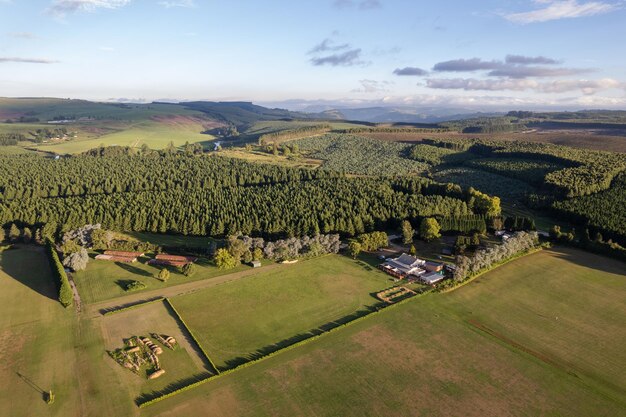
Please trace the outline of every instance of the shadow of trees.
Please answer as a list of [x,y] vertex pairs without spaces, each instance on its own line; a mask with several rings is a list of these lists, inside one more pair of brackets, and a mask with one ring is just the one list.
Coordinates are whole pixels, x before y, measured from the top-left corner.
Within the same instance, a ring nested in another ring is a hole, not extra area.
[[23,255],[28,252],[33,253],[37,253],[41,258],[42,263],[45,263],[47,269],[48,261],[44,251],[37,247],[33,246],[24,246],[24,247],[8,249],[2,252],[0,259],[0,266],[3,272],[12,278],[41,295],[53,300],[57,300],[58,296],[57,291],[57,285],[53,278],[52,274],[43,274],[33,273],[32,269],[26,266],[32,259],[25,259]]
[[254,352],[247,355],[234,358],[225,361],[225,366],[219,367],[220,372],[235,368],[249,362],[257,360],[263,357],[315,336],[319,335],[346,324],[359,318],[370,314],[383,308],[387,305],[381,302],[364,308],[353,313],[332,321],[326,323],[318,327],[285,339],[274,344],[268,345],[258,349]]

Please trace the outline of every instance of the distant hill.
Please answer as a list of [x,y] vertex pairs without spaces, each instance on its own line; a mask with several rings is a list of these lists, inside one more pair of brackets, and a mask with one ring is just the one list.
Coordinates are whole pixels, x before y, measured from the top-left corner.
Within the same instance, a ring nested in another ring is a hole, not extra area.
[[504,115],[504,113],[490,112],[471,112],[458,109],[424,108],[406,107],[370,107],[366,108],[341,108],[325,110],[321,113],[327,118],[332,118],[364,121],[378,123],[435,123],[453,120],[457,120],[482,117],[491,117]]
[[180,105],[186,108],[204,113],[210,117],[236,126],[241,131],[258,121],[306,119],[320,119],[335,118],[322,113],[311,113],[297,112],[276,108],[272,109],[257,105],[250,102],[215,102],[199,101],[197,102],[188,102],[180,103]]

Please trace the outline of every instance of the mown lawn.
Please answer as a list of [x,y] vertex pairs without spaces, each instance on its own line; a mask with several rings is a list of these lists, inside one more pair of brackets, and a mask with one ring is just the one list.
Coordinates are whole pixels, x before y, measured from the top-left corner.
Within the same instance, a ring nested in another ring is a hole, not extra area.
[[[173,267],[167,267],[170,271],[170,279],[165,283],[156,277],[162,267],[149,265],[145,262],[150,258],[140,257],[139,261],[131,264],[93,259],[96,254],[92,253],[87,269],[73,274],[81,298],[84,303],[92,303],[111,299],[125,295],[166,287],[193,281],[208,279],[231,273],[250,269],[250,266],[242,265],[230,270],[220,270],[208,259],[200,258],[195,264],[195,272],[190,276],[186,276]],[[130,293],[124,290],[124,283],[130,280],[136,280],[146,284],[146,289]]]
[[373,305],[379,301],[371,294],[391,285],[388,276],[364,263],[334,254],[260,273],[251,279],[226,284],[187,295],[171,298],[172,303],[218,367],[227,368],[247,360],[261,348],[276,349],[272,345],[293,337],[306,335],[309,331]]
[[[626,336],[626,280],[624,264],[602,257],[571,250],[552,250],[518,259],[483,276],[472,283],[448,294],[430,294],[307,344],[145,409],[141,415],[159,417],[204,413],[234,416],[427,416],[613,416],[622,415],[626,401],[623,366],[626,360],[623,348]],[[480,323],[493,332],[483,331],[471,323]],[[218,316],[226,324],[228,316]],[[215,333],[205,338],[222,337]],[[257,321],[253,314],[248,320]]]

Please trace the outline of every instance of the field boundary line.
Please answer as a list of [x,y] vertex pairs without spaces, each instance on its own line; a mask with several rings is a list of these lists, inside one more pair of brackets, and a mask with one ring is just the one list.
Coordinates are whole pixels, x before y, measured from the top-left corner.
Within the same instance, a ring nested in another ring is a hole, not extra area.
[[[173,391],[146,401],[135,400],[139,408],[144,408],[188,390],[195,388],[205,383],[237,372],[243,369],[293,349],[315,341],[322,337],[336,332],[342,330],[346,327],[371,318],[381,313],[419,298],[425,294],[429,294],[432,290],[424,292],[383,307],[377,310],[373,310],[365,315],[358,317],[350,321],[329,329],[287,346],[281,349],[276,350],[256,359],[246,362],[235,367],[218,373],[185,386]],[[195,341],[195,337],[190,331],[190,333]],[[200,344],[198,343],[202,351],[204,352]],[[165,302],[169,303],[168,298]]]
[[110,315],[124,312],[130,310],[142,307],[149,304],[164,300],[165,298],[160,296],[153,299],[144,300],[124,306],[124,305],[107,309],[103,312],[101,312],[102,316],[106,316]]
[[182,317],[168,298],[164,298],[163,300],[166,306],[169,307],[176,316],[177,320],[182,324],[185,329],[189,334],[204,356],[207,361],[211,366],[215,372],[216,375],[219,375],[221,373],[202,346],[199,341],[189,327],[185,322]]

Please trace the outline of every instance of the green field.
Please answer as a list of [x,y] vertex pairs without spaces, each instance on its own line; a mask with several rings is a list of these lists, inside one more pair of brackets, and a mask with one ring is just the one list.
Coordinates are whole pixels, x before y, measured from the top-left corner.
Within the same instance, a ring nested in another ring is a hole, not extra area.
[[[73,273],[83,303],[92,303],[111,299],[130,294],[124,291],[123,287],[124,281],[135,280],[145,283],[148,288],[131,294],[139,293],[150,290],[160,289],[184,283],[212,278],[231,273],[250,269],[250,266],[243,265],[231,270],[221,270],[214,266],[212,262],[201,258],[196,264],[196,270],[194,274],[188,277],[179,272],[174,267],[169,267],[171,274],[170,279],[165,283],[156,277],[161,267],[146,264],[147,258],[140,258],[139,261],[131,264],[91,259],[86,270]],[[92,258],[96,254],[91,254]]]
[[[207,368],[171,312],[161,302],[105,317],[63,309],[55,299],[56,290],[43,249],[29,246],[0,253],[0,415],[74,416],[101,415],[185,416],[198,415],[258,416],[274,415],[323,416],[451,416],[494,416],[509,415],[620,416],[626,407],[625,346],[626,271],[623,263],[577,250],[555,248],[517,259],[450,293],[425,295],[308,343],[141,410],[133,404],[137,396],[183,382]],[[289,265],[282,265],[249,278],[173,298],[173,303],[214,360],[223,366],[232,359],[328,323],[376,302],[370,293],[390,285],[388,277],[361,262],[333,255]],[[162,359],[167,375],[156,381],[147,381],[118,366],[105,351],[120,346],[124,337],[151,332],[173,334],[183,345],[178,352],[164,352]],[[54,405],[45,404],[42,391],[52,389],[56,394]]]
[[[69,132],[76,132],[76,138],[65,141],[37,144],[26,142],[22,145],[34,149],[62,154],[70,154],[83,152],[101,145],[110,146],[114,145],[139,147],[145,144],[154,149],[163,149],[172,141],[176,147],[187,143],[209,142],[215,138],[202,132],[220,124],[197,111],[190,110],[180,105],[166,104],[126,104],[90,102],[79,100],[41,99],[0,99],[0,120],[25,114],[40,119],[39,123],[0,123],[0,133],[21,133],[30,138],[30,133],[38,129],[52,129],[64,126]],[[75,118],[75,122],[60,124],[48,124],[47,121],[55,119],[61,116]]]
[[[145,409],[142,416],[172,416],[206,414],[237,416],[290,415],[333,416],[446,416],[450,415],[481,416],[523,415],[608,416],[622,415],[626,402],[622,365],[626,360],[623,348],[626,338],[625,327],[626,284],[623,263],[573,250],[552,250],[518,259],[449,294],[434,294],[423,297],[308,344]],[[490,333],[477,327],[472,321],[481,323]]]
[[[165,334],[176,339],[178,346],[174,351],[162,346],[163,352],[159,357],[159,362],[165,371],[164,375],[154,380],[149,380],[143,375],[136,375],[121,366],[116,366],[115,368],[120,380],[123,380],[129,391],[136,397],[145,394],[164,389],[171,384],[203,374],[207,374],[206,365],[202,358],[187,339],[188,335],[182,332],[180,324],[172,313],[162,302],[148,304],[139,310],[128,310],[123,312],[105,316],[101,319],[103,329],[104,343],[106,350],[114,350],[124,346],[123,340],[135,336],[145,336],[150,337],[151,333]],[[156,344],[160,345],[156,340],[152,339]]]
[[[26,248],[7,250],[0,254],[0,330],[0,416],[35,416],[131,415],[133,411],[131,395],[117,388],[118,382],[109,365],[101,343],[100,331],[89,321],[77,318],[74,310],[65,310],[56,300],[56,290],[45,253],[42,248],[26,247]],[[54,405],[47,405],[43,398],[43,392],[52,389],[56,398]]]
[[390,286],[389,277],[365,264],[342,256],[331,255],[286,266],[267,272],[262,272],[251,279],[219,286],[191,294],[173,298],[172,302],[216,365],[221,368],[227,368],[247,360],[258,350],[275,350],[274,344],[292,338],[361,310],[378,302],[371,294]]

